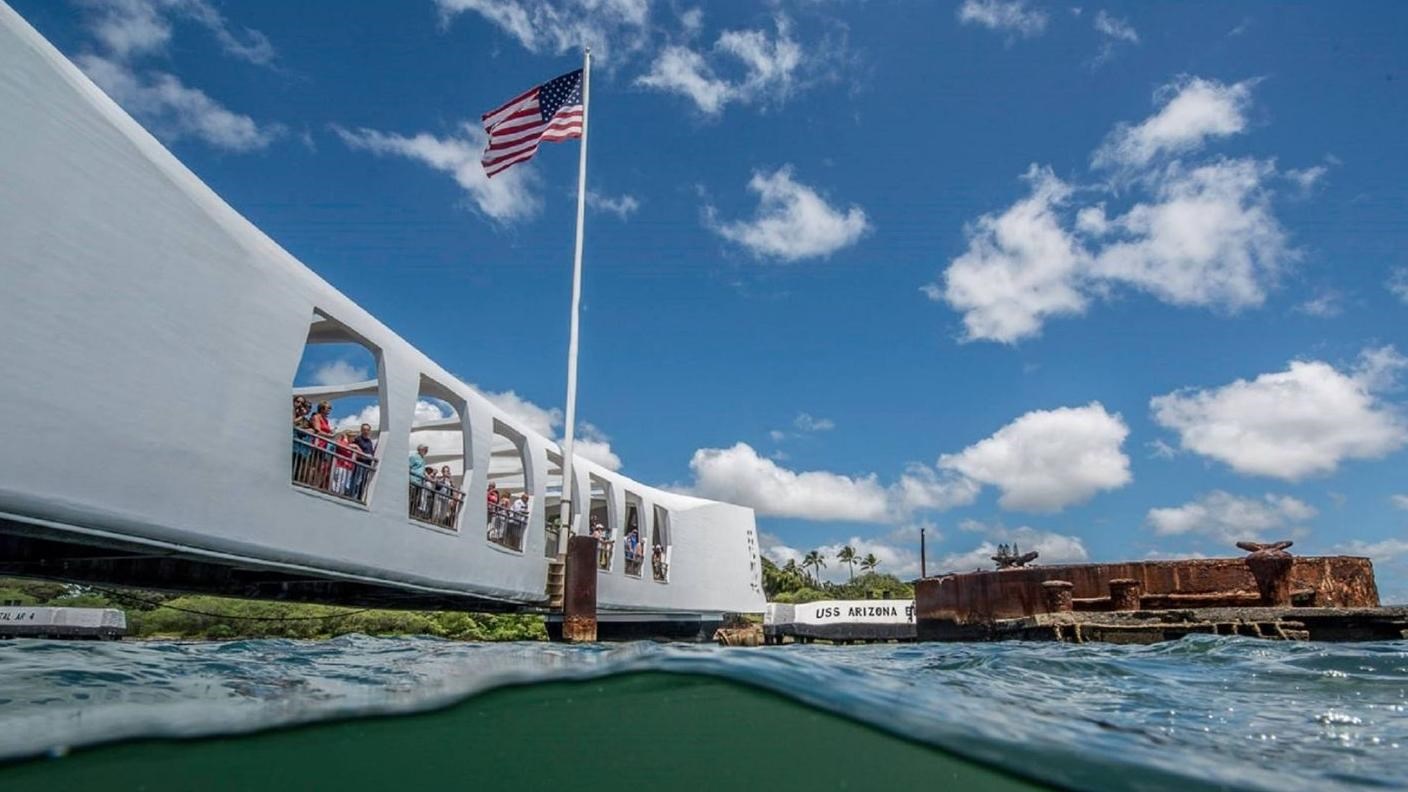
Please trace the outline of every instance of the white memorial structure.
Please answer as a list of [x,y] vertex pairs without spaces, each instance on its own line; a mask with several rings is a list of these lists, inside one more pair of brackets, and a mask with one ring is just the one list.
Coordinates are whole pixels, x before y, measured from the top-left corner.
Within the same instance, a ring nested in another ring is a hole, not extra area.
[[[0,2],[0,409],[7,421],[0,464],[0,572],[261,597],[496,611],[546,610],[554,598],[552,569],[562,539],[550,524],[564,491],[570,488],[576,534],[602,526],[597,608],[613,622],[681,620],[730,612],[761,613],[765,606],[753,511],[649,487],[576,455],[568,488],[561,483],[561,449],[446,371],[300,263],[220,198],[9,7]],[[347,400],[378,408],[371,455],[307,427],[290,430],[292,397],[312,402]],[[374,378],[344,386],[293,388],[305,348],[322,344],[356,345],[374,362]],[[452,467],[452,475],[435,483],[408,473],[407,458],[424,439],[432,448],[427,463]],[[416,422],[417,401],[444,404],[446,418]],[[486,506],[490,485],[504,495],[499,509]]]

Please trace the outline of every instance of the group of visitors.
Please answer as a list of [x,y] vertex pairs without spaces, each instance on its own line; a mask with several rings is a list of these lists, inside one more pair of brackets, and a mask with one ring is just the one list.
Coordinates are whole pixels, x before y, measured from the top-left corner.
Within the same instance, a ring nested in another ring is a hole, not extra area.
[[304,396],[294,396],[292,408],[293,481],[338,496],[364,501],[376,464],[376,442],[369,424],[363,422],[358,430],[334,431],[331,402],[323,400],[315,407]]
[[463,499],[463,493],[455,484],[452,471],[449,465],[442,465],[438,470],[427,462],[429,447],[421,443],[409,457],[409,480],[410,513],[411,517],[448,528],[454,528]]
[[523,492],[516,496],[506,491],[500,491],[495,484],[489,483],[486,498],[488,525],[487,539],[517,550],[522,550],[522,538],[525,531],[530,509],[530,499],[527,493]]
[[[376,465],[376,443],[370,424],[362,423],[358,430],[335,431],[330,401],[320,401],[315,407],[303,396],[293,397],[293,481],[301,485],[364,502]],[[421,443],[409,457],[410,517],[453,529],[465,495],[456,485],[450,465],[442,465],[438,470],[427,462],[430,447]],[[514,495],[490,483],[487,490],[488,539],[520,550],[531,504],[527,492]],[[639,575],[645,557],[638,529],[633,524],[625,535],[626,574]],[[590,534],[599,541],[599,568],[610,569],[614,545],[602,519],[593,517]],[[655,544],[652,551],[652,570],[656,580],[666,581],[668,569],[663,546]]]

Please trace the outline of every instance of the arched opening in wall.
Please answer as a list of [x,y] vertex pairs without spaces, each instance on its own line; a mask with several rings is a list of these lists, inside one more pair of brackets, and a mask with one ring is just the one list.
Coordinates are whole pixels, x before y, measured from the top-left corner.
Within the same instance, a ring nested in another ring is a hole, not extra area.
[[651,554],[652,573],[655,580],[659,582],[668,582],[671,549],[669,515],[668,511],[657,504],[654,508],[654,523],[652,531]]
[[646,550],[640,532],[641,515],[643,510],[643,502],[640,496],[628,491],[625,494],[625,515],[623,533],[624,573],[634,577],[640,577]]
[[[546,530],[544,551],[546,556],[556,557],[562,534],[565,530],[570,533],[571,526],[562,524],[563,481],[562,458],[557,451],[547,452],[548,468],[544,491],[544,500],[543,504]],[[574,491],[580,501],[580,492],[575,492],[576,486],[574,481]],[[574,520],[580,525],[581,521],[576,519],[574,513]]]
[[466,497],[465,488],[471,473],[467,460],[471,460],[470,435],[464,432],[463,417],[466,413],[465,401],[448,388],[422,374],[410,434],[409,516],[415,520],[451,530],[458,530]]
[[304,350],[293,379],[292,483],[298,487],[365,504],[370,499],[378,468],[381,425],[386,406],[385,376],[381,352],[355,331],[319,310],[315,310],[306,336]]
[[603,571],[611,571],[614,561],[614,550],[619,534],[617,522],[613,513],[615,509],[612,483],[593,474],[589,476],[590,491],[589,516],[590,534],[598,541],[598,568]]
[[527,476],[526,443],[522,434],[495,418],[489,464],[487,500],[487,538],[491,543],[522,553],[529,517],[534,506],[528,491],[530,483]]

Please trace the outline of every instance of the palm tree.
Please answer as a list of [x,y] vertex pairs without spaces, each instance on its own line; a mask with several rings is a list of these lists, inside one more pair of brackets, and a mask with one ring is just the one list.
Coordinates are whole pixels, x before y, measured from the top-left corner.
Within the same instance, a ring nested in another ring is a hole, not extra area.
[[[826,566],[825,556],[818,550],[812,550],[804,558],[801,565],[803,569],[812,568],[818,575],[820,569]],[[816,575],[812,575],[812,581],[816,583]]]
[[859,562],[863,571],[867,571],[874,572],[880,562],[874,553],[869,553]]
[[837,558],[840,562],[848,565],[850,572],[850,578],[853,582],[854,576],[854,567],[857,560],[857,554],[855,549],[848,545],[839,550]]

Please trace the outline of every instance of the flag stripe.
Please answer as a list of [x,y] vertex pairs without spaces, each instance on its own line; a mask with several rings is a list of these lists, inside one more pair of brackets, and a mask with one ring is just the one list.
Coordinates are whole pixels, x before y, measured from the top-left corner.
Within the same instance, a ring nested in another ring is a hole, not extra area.
[[536,100],[539,87],[535,87],[525,92],[519,96],[512,99],[500,107],[482,115],[482,120],[486,127],[496,122],[496,117],[503,114],[528,100]]

